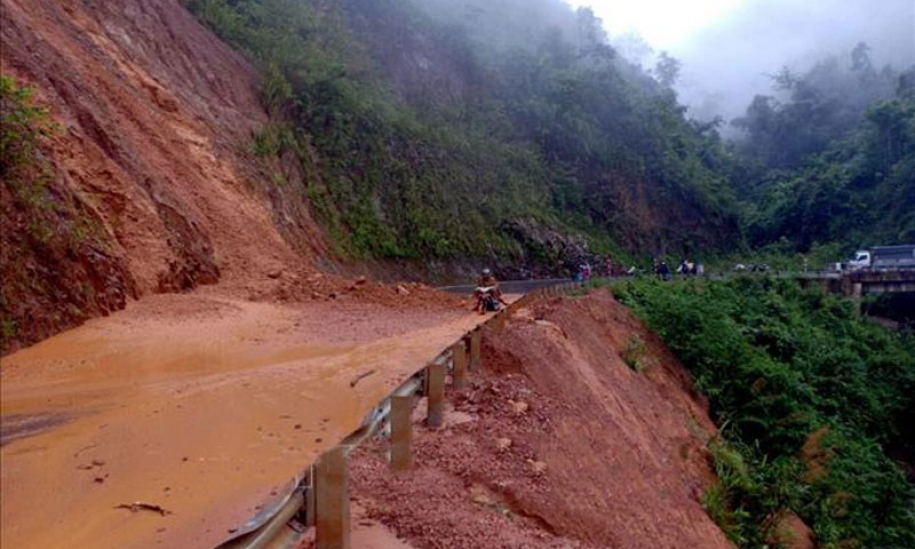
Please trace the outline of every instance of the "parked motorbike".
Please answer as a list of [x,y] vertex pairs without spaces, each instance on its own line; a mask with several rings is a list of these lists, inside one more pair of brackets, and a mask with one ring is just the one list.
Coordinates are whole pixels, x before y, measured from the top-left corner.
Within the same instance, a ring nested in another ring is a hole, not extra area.
[[489,312],[495,312],[501,309],[501,304],[496,294],[496,286],[491,286],[489,287],[477,287],[475,290],[474,295],[476,299],[476,310],[482,314]]

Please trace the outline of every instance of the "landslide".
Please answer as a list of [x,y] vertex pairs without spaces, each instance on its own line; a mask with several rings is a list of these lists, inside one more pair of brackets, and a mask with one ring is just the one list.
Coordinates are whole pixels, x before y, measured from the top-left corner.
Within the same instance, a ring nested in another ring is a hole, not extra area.
[[693,389],[688,373],[653,333],[604,291],[583,297],[539,300],[518,311],[503,331],[484,335],[484,369],[466,390],[452,396],[443,431],[433,432],[416,426],[413,472],[390,474],[381,452],[368,448],[352,461],[354,499],[367,518],[378,521],[417,548],[515,547],[536,548],[725,548],[732,547],[703,509],[699,499],[713,480],[706,445],[717,434],[704,401]]
[[35,102],[50,108],[50,116],[60,129],[43,142],[39,157],[48,174],[28,200],[14,200],[16,183],[4,178],[2,215],[3,275],[1,307],[4,354],[91,318],[124,307],[128,298],[156,292],[181,291],[221,280],[228,286],[240,286],[287,268],[309,271],[314,254],[327,250],[302,197],[282,186],[284,167],[255,160],[247,151],[253,133],[268,121],[257,92],[257,74],[248,63],[197,22],[176,0],[128,0],[110,3],[82,0],[1,0],[0,5],[0,71],[37,90]]
[[[479,315],[426,296],[426,308],[408,302],[385,305],[381,295],[322,302],[278,304],[228,298],[208,287],[189,295],[153,295],[105,318],[96,319],[3,358],[0,375],[0,548],[89,549],[213,548],[249,518],[288,481],[358,426],[365,413],[404,379],[482,320]],[[161,506],[172,514],[133,513],[117,506],[138,501]],[[369,286],[358,293],[382,294]]]

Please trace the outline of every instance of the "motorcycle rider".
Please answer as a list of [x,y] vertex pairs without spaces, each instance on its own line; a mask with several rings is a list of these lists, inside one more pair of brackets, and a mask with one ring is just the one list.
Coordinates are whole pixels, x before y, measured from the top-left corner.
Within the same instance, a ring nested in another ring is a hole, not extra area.
[[479,305],[483,287],[484,288],[490,288],[490,291],[495,298],[503,305],[507,306],[508,304],[503,297],[497,280],[489,268],[484,268],[482,271],[480,276],[477,281],[477,289],[475,292],[475,299]]

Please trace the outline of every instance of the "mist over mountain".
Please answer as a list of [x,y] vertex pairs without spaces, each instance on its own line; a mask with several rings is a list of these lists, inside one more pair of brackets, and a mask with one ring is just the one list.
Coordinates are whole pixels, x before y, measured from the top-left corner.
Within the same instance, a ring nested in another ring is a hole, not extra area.
[[807,70],[819,60],[832,55],[846,55],[859,42],[865,42],[870,47],[873,64],[879,69],[888,64],[899,70],[915,64],[915,3],[910,0],[825,0],[814,2],[798,2],[791,0],[748,0],[737,7],[727,16],[672,50],[671,54],[683,62],[682,74],[677,87],[680,101],[690,106],[690,115],[699,119],[709,119],[717,114],[729,119],[742,115],[755,95],[772,93],[772,75],[785,65],[798,73]]

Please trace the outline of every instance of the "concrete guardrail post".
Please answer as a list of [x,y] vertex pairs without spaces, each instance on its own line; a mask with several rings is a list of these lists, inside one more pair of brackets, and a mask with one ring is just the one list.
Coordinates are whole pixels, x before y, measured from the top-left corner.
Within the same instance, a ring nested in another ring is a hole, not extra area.
[[861,282],[852,282],[851,297],[857,311],[860,312],[862,308],[863,285]]
[[467,361],[466,346],[463,339],[452,347],[452,376],[454,388],[457,390],[463,389],[466,377]]
[[391,407],[389,419],[391,427],[390,450],[390,464],[392,469],[400,471],[411,469],[413,464],[412,452],[413,427],[412,423],[413,396],[391,396]]
[[470,334],[470,370],[474,372],[479,371],[481,367],[481,333],[478,329]]
[[315,466],[315,510],[316,544],[317,549],[351,549],[350,536],[350,523],[348,459],[341,445],[322,454]]
[[437,363],[431,363],[427,365],[426,374],[426,392],[428,409],[426,422],[429,427],[434,428],[441,426],[443,420],[444,408],[446,365]]

